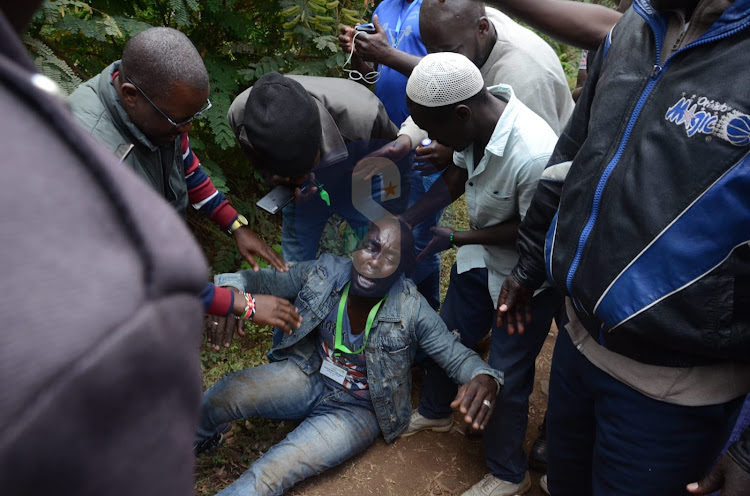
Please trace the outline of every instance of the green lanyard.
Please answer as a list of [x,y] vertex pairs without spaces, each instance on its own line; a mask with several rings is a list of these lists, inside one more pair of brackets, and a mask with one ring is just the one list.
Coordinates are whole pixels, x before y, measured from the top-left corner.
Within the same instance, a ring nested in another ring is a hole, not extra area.
[[334,349],[349,354],[359,354],[364,350],[374,319],[380,306],[387,297],[387,295],[382,298],[370,311],[366,322],[366,326],[364,332],[364,337],[362,347],[357,350],[352,351],[342,343],[342,329],[343,315],[346,308],[346,301],[347,301],[350,284],[348,282],[344,288],[342,296],[339,303],[336,326]]

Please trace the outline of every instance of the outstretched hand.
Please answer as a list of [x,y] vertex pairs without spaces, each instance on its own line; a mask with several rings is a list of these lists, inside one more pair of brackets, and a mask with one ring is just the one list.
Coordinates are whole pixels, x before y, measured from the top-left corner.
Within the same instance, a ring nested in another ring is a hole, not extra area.
[[475,430],[484,430],[493,413],[498,390],[498,385],[494,378],[486,374],[479,374],[459,388],[457,396],[451,404],[451,408],[458,408],[461,413],[464,414],[464,421],[468,424]]
[[204,325],[205,333],[208,339],[208,345],[217,351],[223,347],[228,348],[231,344],[233,337],[235,333],[241,337],[245,337],[244,326],[244,320],[233,318],[235,317],[221,317],[213,315],[206,315]]
[[[339,43],[342,50],[347,56],[351,55],[351,60],[352,68],[361,73],[359,74],[368,74],[375,71],[375,64],[362,59],[354,46],[354,37],[358,32],[357,39],[361,36],[367,36],[364,33],[355,31],[353,27],[344,25],[340,25]],[[352,78],[366,84],[367,80]]]
[[423,259],[435,253],[444,251],[450,248],[451,244],[450,240],[451,236],[455,231],[451,228],[446,226],[435,226],[429,229],[433,233],[433,237],[425,248],[417,255],[417,262],[419,262]]
[[355,32],[354,28],[350,26],[341,24],[340,27],[340,34],[338,37],[339,43],[342,50],[343,51],[348,54],[352,51],[352,47],[353,39]]
[[373,157],[385,157],[397,162],[404,158],[410,153],[412,144],[411,139],[408,135],[399,135],[396,139],[375,151],[370,153],[368,156]]
[[445,146],[433,140],[428,146],[417,146],[415,153],[414,164],[413,169],[420,171],[421,175],[428,175],[444,170],[448,167],[453,164],[453,149]]
[[301,205],[319,195],[319,189],[316,182],[314,173],[310,173],[306,182],[306,186],[301,187],[298,185],[294,187],[294,199],[293,201],[294,205]]
[[285,299],[270,295],[258,294],[253,294],[255,301],[255,314],[253,318],[253,322],[259,325],[267,325],[277,327],[287,334],[291,334],[294,329],[298,329],[302,323],[302,318],[299,314],[298,310],[292,303]]
[[507,323],[507,331],[510,336],[516,333],[523,334],[525,330],[525,324],[529,323],[531,319],[531,301],[533,297],[533,291],[521,285],[511,274],[507,276],[502,286],[499,296],[497,307],[497,327],[500,328]]
[[250,229],[246,226],[242,226],[234,231],[233,235],[239,252],[242,256],[251,266],[256,273],[260,268],[254,257],[256,255],[264,259],[279,272],[287,272],[289,267],[280,255],[275,251]]
[[700,481],[688,484],[686,488],[691,494],[704,495],[719,491],[719,496],[746,496],[750,495],[750,474],[741,467],[728,454],[724,454],[719,460],[708,475]]
[[[375,176],[382,173],[384,169],[392,166],[410,153],[411,149],[411,139],[407,136],[403,135],[398,137],[393,141],[372,152],[357,162],[352,173],[353,174],[352,181],[369,181]],[[372,160],[375,158],[389,159],[387,160]]]

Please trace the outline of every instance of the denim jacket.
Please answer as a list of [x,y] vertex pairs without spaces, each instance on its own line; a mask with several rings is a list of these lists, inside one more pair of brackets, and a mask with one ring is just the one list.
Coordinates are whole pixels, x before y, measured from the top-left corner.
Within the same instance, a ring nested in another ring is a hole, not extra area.
[[[391,288],[375,319],[365,349],[371,400],[382,432],[387,443],[391,442],[408,427],[411,411],[411,368],[418,347],[422,349],[458,383],[463,384],[479,374],[488,374],[502,383],[503,374],[491,368],[474,352],[458,342],[457,336],[449,332],[444,323],[418,292],[411,281],[402,277]],[[269,357],[274,360],[292,359],[307,375],[318,372],[321,363],[317,349],[317,336],[312,332],[326,317],[339,300],[343,289],[350,277],[351,260],[324,254],[318,260],[294,264],[288,273],[279,273],[272,269],[265,269],[259,272],[247,271],[216,276],[215,283],[220,286],[231,286],[243,291],[274,295],[293,300],[303,319],[301,327],[283,338],[280,343],[269,352]]]

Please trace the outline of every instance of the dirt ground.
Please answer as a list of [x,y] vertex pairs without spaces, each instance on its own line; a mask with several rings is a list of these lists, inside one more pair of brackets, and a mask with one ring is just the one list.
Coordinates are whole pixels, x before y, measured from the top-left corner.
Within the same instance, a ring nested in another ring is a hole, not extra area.
[[[448,496],[459,495],[483,477],[486,471],[481,440],[470,439],[463,435],[463,425],[459,414],[454,414],[454,428],[448,433],[423,432],[404,439],[399,439],[388,446],[381,438],[364,453],[327,472],[303,482],[288,494],[296,496],[347,496],[351,494],[399,496]],[[538,428],[543,419],[547,401],[546,396],[552,352],[557,332],[553,326],[537,360],[537,371],[534,390],[530,399],[529,423],[524,447],[528,453],[538,434]],[[538,483],[542,473],[531,470],[532,488],[527,496],[543,496]]]

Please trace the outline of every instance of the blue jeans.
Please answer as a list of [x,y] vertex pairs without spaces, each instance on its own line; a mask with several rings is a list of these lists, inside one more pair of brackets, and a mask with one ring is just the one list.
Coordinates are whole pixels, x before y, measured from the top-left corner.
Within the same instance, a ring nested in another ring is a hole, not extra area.
[[217,426],[230,421],[252,417],[261,417],[280,420],[303,420],[287,437],[254,462],[244,474],[218,494],[225,496],[281,495],[298,482],[337,465],[370,446],[381,432],[374,412],[364,406],[346,391],[328,386],[319,371],[307,376],[292,360],[284,360],[228,374],[206,391],[203,398],[196,440],[207,439],[215,433]]
[[[546,289],[534,297],[532,305],[532,319],[524,334],[509,336],[505,328],[496,328],[496,304],[490,297],[487,285],[488,269],[473,269],[458,275],[455,264],[452,269],[449,288],[440,314],[449,330],[458,330],[463,344],[470,348],[474,346],[492,329],[492,338],[488,363],[491,367],[504,372],[504,386],[498,398],[493,415],[483,434],[484,447],[487,464],[492,474],[501,479],[513,483],[522,482],[527,470],[527,456],[523,449],[523,444],[528,420],[528,399],[533,388],[535,371],[535,360],[548,334],[552,320],[562,302],[561,296],[553,289]],[[424,363],[427,373],[422,390],[419,412],[427,418],[443,418],[451,415],[450,403],[457,393],[457,385],[429,359]]]
[[555,496],[611,496],[661,496],[688,495],[684,485],[701,479],[711,467],[728,439],[745,399],[741,397],[724,404],[698,407],[681,406],[658,401],[643,395],[597,368],[576,349],[566,331],[562,329],[558,335],[552,362],[547,427],[549,447],[548,470],[548,487]]

